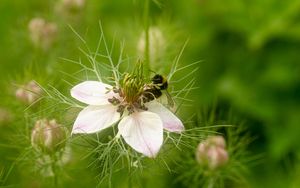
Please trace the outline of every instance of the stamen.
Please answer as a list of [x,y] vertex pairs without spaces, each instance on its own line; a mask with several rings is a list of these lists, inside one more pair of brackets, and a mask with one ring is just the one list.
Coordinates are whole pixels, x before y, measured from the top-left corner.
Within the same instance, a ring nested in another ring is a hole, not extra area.
[[123,105],[119,105],[117,111],[118,112],[122,114],[123,114],[124,110],[125,110],[125,106]]
[[114,93],[118,93],[118,95],[121,91],[119,88],[113,87],[113,91]]
[[120,100],[115,97],[111,98],[108,99],[108,100],[111,104],[116,105],[120,104]]
[[141,105],[140,109],[143,109],[141,110],[147,111],[148,109],[145,105]]
[[105,87],[106,90],[108,90],[104,93],[107,94],[112,90],[109,88]]
[[122,94],[124,95],[124,99],[125,99],[127,103],[132,104],[137,101],[139,97],[143,91],[144,82],[143,78],[139,75],[133,74],[126,74],[123,80]]
[[132,105],[128,105],[130,106],[127,106],[127,110],[129,114],[135,113],[134,112],[134,107]]
[[139,101],[134,103],[134,107],[135,107],[142,110],[147,111],[148,109],[142,102],[140,99]]

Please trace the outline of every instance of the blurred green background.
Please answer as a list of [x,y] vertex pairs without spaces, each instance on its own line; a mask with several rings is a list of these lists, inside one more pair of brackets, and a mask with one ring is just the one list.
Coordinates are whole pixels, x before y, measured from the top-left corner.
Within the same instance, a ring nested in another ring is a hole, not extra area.
[[[244,122],[248,130],[256,139],[250,146],[249,150],[254,154],[263,154],[263,158],[254,166],[250,166],[249,181],[249,187],[300,187],[299,177],[300,173],[300,54],[300,0],[229,0],[225,1],[217,0],[199,0],[177,1],[167,0],[151,4],[150,11],[150,25],[160,28],[164,36],[166,49],[159,61],[168,66],[179,52],[185,41],[189,39],[180,61],[183,66],[203,59],[198,65],[199,69],[196,74],[197,80],[196,85],[200,88],[192,92],[192,98],[196,101],[190,111],[199,110],[204,106],[216,103],[218,109],[223,111],[230,110],[239,119]],[[16,148],[10,146],[9,135],[15,133],[15,127],[22,126],[26,123],[23,117],[25,107],[16,101],[14,96],[15,84],[22,84],[33,79],[42,84],[51,83],[58,88],[69,89],[64,85],[58,82],[61,78],[60,69],[71,74],[80,68],[65,62],[59,58],[77,59],[83,56],[78,49],[83,44],[69,26],[81,35],[93,50],[96,46],[100,35],[99,20],[110,45],[114,39],[118,46],[119,41],[124,41],[126,54],[133,59],[137,57],[137,44],[143,28],[143,2],[135,0],[87,0],[84,9],[75,15],[64,16],[56,11],[56,5],[59,1],[49,0],[45,1],[35,0],[22,1],[18,0],[0,0],[0,7],[0,107],[11,113],[11,120],[1,122],[0,133],[1,138],[0,157],[0,171],[4,178],[16,157],[20,154]],[[28,29],[28,23],[34,17],[41,17],[58,25],[57,39],[52,47],[46,51],[36,48],[30,41]],[[66,177],[66,185],[73,187],[94,187],[95,180],[92,173],[85,169],[85,164],[75,164],[68,169],[74,177]],[[28,183],[32,177],[18,169],[14,168],[3,185],[10,185],[22,182],[29,187],[40,186]],[[148,179],[156,181],[158,177],[149,175]],[[112,56],[118,59],[118,49]],[[164,187],[164,183],[157,182],[158,186]],[[161,71],[167,74],[167,68]],[[161,177],[162,181],[169,180]],[[176,75],[180,78],[184,75]],[[80,182],[76,178],[80,177]]]

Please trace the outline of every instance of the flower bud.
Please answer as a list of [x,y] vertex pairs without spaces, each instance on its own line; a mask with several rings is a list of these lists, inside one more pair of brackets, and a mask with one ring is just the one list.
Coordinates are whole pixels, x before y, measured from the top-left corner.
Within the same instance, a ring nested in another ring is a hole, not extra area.
[[67,11],[77,11],[81,10],[84,6],[85,4],[85,0],[62,0],[62,4],[63,8]]
[[228,154],[226,150],[222,148],[214,146],[212,146],[207,150],[207,154],[208,165],[210,169],[215,169],[221,166],[222,166],[227,163],[228,159]]
[[85,6],[85,0],[62,0],[58,2],[56,6],[56,11],[61,15],[64,17],[71,19],[77,18],[75,17],[81,14],[80,13],[83,9]]
[[15,94],[17,99],[24,102],[25,103],[30,104],[34,102],[39,98],[40,98],[41,94],[42,94],[42,90],[37,83],[33,80],[28,83],[29,84],[24,85],[18,89],[17,89]]
[[[165,39],[160,29],[156,27],[150,27],[149,30],[149,60],[152,64],[161,58],[165,48]],[[144,57],[145,50],[146,44],[145,37],[145,33],[143,32],[140,37],[137,45],[138,55],[142,57]]]
[[225,149],[226,145],[224,137],[220,136],[211,136],[213,137],[209,137],[207,140],[208,143],[209,141],[209,144],[214,145],[218,147],[223,148]]
[[10,120],[11,122],[12,117],[10,116],[12,116],[10,112],[5,109],[0,107],[0,124],[9,122]]
[[207,138],[204,142],[199,143],[199,144],[197,148],[196,155],[196,159],[200,165],[207,167],[211,170],[213,170],[226,164],[229,158],[228,153],[225,148],[226,144],[224,138],[221,136],[215,136]]
[[30,37],[34,45],[43,49],[46,50],[50,48],[54,42],[57,34],[57,25],[54,23],[46,22],[44,19],[40,18],[34,18],[29,22],[28,27],[30,33]]
[[60,150],[65,147],[66,137],[66,130],[54,120],[49,121],[48,119],[37,120],[36,122],[31,135],[31,140],[32,146],[38,150],[40,150],[45,153],[50,154],[52,154]]

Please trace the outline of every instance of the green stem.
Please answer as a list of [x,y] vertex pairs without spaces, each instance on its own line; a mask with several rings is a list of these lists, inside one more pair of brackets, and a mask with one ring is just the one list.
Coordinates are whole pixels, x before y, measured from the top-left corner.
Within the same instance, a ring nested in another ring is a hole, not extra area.
[[54,153],[51,157],[52,158],[51,165],[52,170],[54,177],[54,187],[58,187],[58,183],[57,172],[56,164],[57,162],[57,158]]
[[128,180],[128,188],[132,188],[132,180],[131,173],[129,173]]
[[213,188],[214,186],[214,178],[210,178],[209,181],[208,188]]
[[145,42],[144,59],[144,64],[146,68],[145,71],[147,72],[145,72],[148,77],[150,68],[150,63],[149,46],[149,10],[150,0],[145,0],[144,11],[144,22],[145,38]]

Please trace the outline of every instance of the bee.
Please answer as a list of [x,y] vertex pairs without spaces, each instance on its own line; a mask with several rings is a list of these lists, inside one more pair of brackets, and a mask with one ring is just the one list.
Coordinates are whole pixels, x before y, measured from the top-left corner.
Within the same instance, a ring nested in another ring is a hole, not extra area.
[[162,96],[164,90],[164,93],[166,96],[168,100],[168,105],[169,103],[170,107],[174,107],[174,102],[171,96],[168,92],[167,90],[168,88],[168,83],[167,78],[159,74],[157,74],[152,77],[151,80],[151,84],[147,84],[144,90],[143,95],[144,102],[149,102]]
[[161,90],[166,90],[168,87],[168,83],[167,78],[161,75],[157,74],[156,74],[151,80],[153,84],[157,85],[160,89]]

